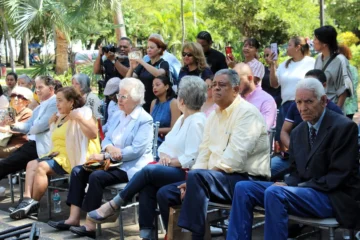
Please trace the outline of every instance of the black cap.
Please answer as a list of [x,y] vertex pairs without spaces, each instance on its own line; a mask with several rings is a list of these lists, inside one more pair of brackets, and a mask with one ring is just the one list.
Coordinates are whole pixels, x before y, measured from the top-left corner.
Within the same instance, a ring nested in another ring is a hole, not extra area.
[[212,43],[212,38],[210,33],[206,31],[202,31],[198,33],[197,38],[198,39],[206,40],[208,43]]

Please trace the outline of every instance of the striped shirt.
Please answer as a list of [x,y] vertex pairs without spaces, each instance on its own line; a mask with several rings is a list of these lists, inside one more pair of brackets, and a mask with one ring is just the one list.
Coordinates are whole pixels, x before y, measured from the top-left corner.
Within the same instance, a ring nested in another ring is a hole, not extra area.
[[265,68],[263,64],[255,58],[249,62],[245,63],[249,65],[252,71],[254,77],[258,77],[260,80],[260,82],[263,78],[265,74]]

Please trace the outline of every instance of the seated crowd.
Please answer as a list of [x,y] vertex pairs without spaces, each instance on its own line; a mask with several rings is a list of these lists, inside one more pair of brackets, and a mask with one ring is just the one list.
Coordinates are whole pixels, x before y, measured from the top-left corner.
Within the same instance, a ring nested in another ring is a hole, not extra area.
[[[314,30],[314,49],[320,53],[316,60],[309,56],[309,42],[304,38],[296,36],[289,40],[287,53],[290,58],[278,66],[274,52],[265,47],[267,68],[257,59],[260,43],[254,38],[245,39],[243,50],[245,61],[237,63],[232,55],[226,56],[211,48],[212,40],[210,33],[203,31],[198,34],[195,42],[186,43],[182,49],[182,66],[171,53],[167,52],[163,37],[153,33],[148,40],[146,57],[135,59],[118,58],[112,63],[114,53],[106,52],[107,63],[102,66],[97,58],[94,68],[95,73],[106,72],[105,105],[103,109],[99,99],[91,90],[89,77],[82,73],[72,76],[72,86],[59,88],[54,79],[48,76],[37,76],[34,85],[29,77],[9,73],[6,80],[7,87],[4,93],[0,87],[0,113],[7,112],[6,116],[1,116],[0,178],[26,169],[24,197],[10,213],[11,219],[21,219],[37,213],[41,198],[47,189],[49,176],[71,174],[66,204],[71,207],[69,218],[59,221],[48,221],[49,225],[58,230],[68,230],[81,236],[96,237],[96,223],[112,222],[116,220],[120,210],[138,194],[140,237],[144,239],[155,239],[157,208],[168,231],[170,207],[182,205],[177,225],[191,232],[192,240],[204,240],[206,231],[207,213],[209,202],[232,205],[227,240],[252,239],[253,207],[259,206],[265,209],[265,239],[285,240],[289,237],[288,225],[289,215],[317,218],[335,217],[343,228],[354,229],[359,226],[360,177],[359,172],[358,126],[351,120],[355,109],[345,100],[356,95],[354,75],[350,73],[349,57],[339,53],[336,40],[337,33],[333,27],[326,26]],[[104,188],[119,183],[127,183],[125,188],[110,201],[102,204]],[[270,155],[274,146],[269,133],[276,128],[275,140],[281,143],[282,152]],[[131,40],[123,37],[120,42],[121,53],[126,56],[131,50]],[[86,166],[90,161],[104,164],[103,168],[92,171]],[[81,211],[87,212],[86,223],[80,225]],[[154,125],[159,122],[158,136],[154,136]],[[103,139],[99,139],[99,129],[106,134]],[[98,125],[105,116],[106,120],[103,126]],[[262,89],[263,77],[268,84]],[[155,141],[157,148],[153,153]]]

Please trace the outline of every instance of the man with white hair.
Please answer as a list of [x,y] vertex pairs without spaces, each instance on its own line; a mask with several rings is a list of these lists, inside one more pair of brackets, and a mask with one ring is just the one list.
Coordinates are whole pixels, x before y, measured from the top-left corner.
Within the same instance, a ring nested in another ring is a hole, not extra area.
[[[181,64],[177,58],[172,54],[165,50],[162,56],[163,59],[169,63],[171,75],[173,80],[174,80],[174,83],[177,83],[179,72],[180,72]],[[149,36],[149,40],[151,38],[155,38],[160,40],[165,43],[163,37],[159,34],[154,33]],[[146,62],[150,61],[150,59],[148,55],[145,55],[143,59]]]
[[290,159],[292,163],[290,176],[286,177],[284,182],[277,182],[241,181],[236,184],[232,206],[229,229],[227,239],[251,239],[251,228],[253,216],[252,210],[256,205],[265,207],[265,240],[275,239],[280,240],[286,240],[288,236],[288,214],[303,217],[328,218],[333,216],[345,228],[354,229],[357,225],[359,209],[357,202],[360,196],[360,185],[357,138],[358,132],[357,125],[346,117],[329,110],[325,108],[327,99],[323,85],[315,78],[306,78],[298,82],[296,89],[295,102],[303,120],[305,120],[292,131],[289,151]]

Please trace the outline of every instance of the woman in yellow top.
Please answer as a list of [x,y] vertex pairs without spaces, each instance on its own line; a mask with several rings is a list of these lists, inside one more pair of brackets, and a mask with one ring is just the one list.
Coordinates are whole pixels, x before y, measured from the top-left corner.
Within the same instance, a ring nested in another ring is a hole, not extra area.
[[84,163],[89,155],[100,152],[100,143],[97,135],[98,133],[96,123],[90,108],[84,106],[84,100],[76,90],[72,87],[65,87],[58,90],[56,96],[58,113],[53,116],[49,121],[50,129],[52,132],[52,145],[50,153],[36,160],[31,161],[27,164],[26,173],[24,198],[9,216],[13,219],[22,219],[29,215],[36,213],[39,207],[39,201],[44,194],[48,186],[48,175],[63,175],[71,172],[73,167]]

